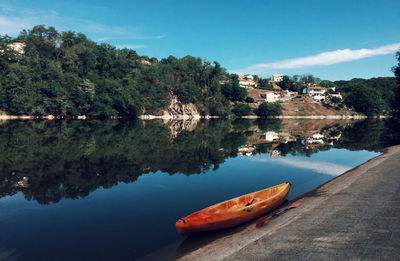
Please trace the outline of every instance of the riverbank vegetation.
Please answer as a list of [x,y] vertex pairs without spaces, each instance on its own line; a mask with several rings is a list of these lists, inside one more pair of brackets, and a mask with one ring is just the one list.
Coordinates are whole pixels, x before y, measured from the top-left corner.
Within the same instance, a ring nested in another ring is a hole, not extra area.
[[[57,32],[54,27],[36,26],[31,30],[23,30],[18,37],[14,39],[6,36],[0,37],[0,46],[4,46],[0,58],[0,110],[13,115],[63,115],[67,116],[84,115],[97,117],[102,116],[136,116],[143,113],[156,114],[168,105],[170,100],[170,95],[176,95],[182,103],[195,103],[203,115],[219,115],[224,116],[230,114],[229,99],[235,100],[241,97],[236,95],[226,97],[222,91],[220,83],[226,75],[225,70],[216,61],[212,64],[199,58],[188,56],[179,59],[172,56],[159,61],[155,58],[140,56],[133,50],[127,49],[119,49],[107,44],[98,44],[90,40],[83,34],[71,32]],[[13,42],[23,42],[25,45],[23,54],[5,46]]]
[[[69,31],[59,32],[55,28],[39,25],[30,30],[24,30],[15,38],[0,35],[0,113],[11,115],[53,115],[65,117],[83,115],[91,117],[105,117],[114,116],[135,117],[142,114],[160,115],[170,103],[173,96],[177,97],[182,104],[194,103],[201,115],[224,116],[235,115],[240,116],[265,113],[249,107],[246,103],[255,103],[247,95],[246,89],[239,86],[238,76],[227,72],[218,62],[211,62],[188,55],[182,58],[170,56],[160,60],[138,55],[135,50],[117,48],[105,43],[99,44],[89,39],[83,34]],[[335,87],[343,96],[344,100],[341,104],[367,115],[391,114],[399,108],[399,86],[394,77],[385,77],[369,79],[355,79],[348,81],[334,81],[322,80],[311,75],[284,76],[279,86],[284,90],[301,92],[307,85],[316,84],[326,87]],[[253,76],[260,89],[275,90],[269,79]],[[24,44],[22,49],[8,48],[15,41]],[[398,66],[394,73],[399,77]]]

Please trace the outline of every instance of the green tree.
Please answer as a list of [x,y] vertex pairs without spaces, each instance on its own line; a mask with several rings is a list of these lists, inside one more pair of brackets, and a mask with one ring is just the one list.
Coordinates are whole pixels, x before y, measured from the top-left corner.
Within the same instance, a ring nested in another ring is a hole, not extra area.
[[285,75],[284,74],[282,81],[281,81],[277,83],[282,89],[287,90],[293,90],[294,86],[293,82],[290,78],[289,76]]
[[375,89],[367,87],[363,85],[359,85],[354,91],[344,97],[344,101],[346,105],[354,107],[356,111],[361,112],[369,116],[378,115],[382,113],[384,108],[382,98],[379,92]]
[[246,89],[239,86],[238,75],[234,74],[230,76],[230,81],[224,84],[221,89],[222,93],[228,100],[233,101],[241,101],[247,96],[247,92]]
[[251,109],[248,104],[242,103],[235,103],[232,111],[235,115],[241,117],[239,116],[244,116],[252,114]]
[[246,97],[244,101],[247,103],[254,103],[254,99],[251,97]]
[[281,106],[280,102],[268,103],[269,102],[265,102],[261,103],[256,112],[258,116],[263,117],[273,116],[277,116],[282,114]]
[[393,67],[393,71],[396,77],[397,81],[397,87],[395,90],[395,98],[392,103],[394,110],[393,115],[399,118],[400,118],[400,51],[398,51],[396,55],[398,62],[397,66]]

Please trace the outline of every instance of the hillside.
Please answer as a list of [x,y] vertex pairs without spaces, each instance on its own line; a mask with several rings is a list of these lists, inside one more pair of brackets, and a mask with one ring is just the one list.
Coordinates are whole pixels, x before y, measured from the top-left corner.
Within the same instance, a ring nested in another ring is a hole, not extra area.
[[[353,115],[357,113],[344,109],[335,108],[331,106],[326,105],[314,99],[304,96],[294,98],[292,97],[284,97],[282,104],[282,116],[313,116],[344,115]],[[268,90],[256,89],[247,89],[248,96],[254,99],[255,103],[250,104],[250,108],[254,109],[258,108],[257,101],[262,100],[261,94],[269,93],[273,91]]]
[[326,116],[331,115],[351,115],[358,114],[351,111],[344,109],[340,109],[329,106],[308,97],[301,98],[296,98],[290,101],[290,100],[282,103],[282,115],[287,116],[301,116],[322,115]]

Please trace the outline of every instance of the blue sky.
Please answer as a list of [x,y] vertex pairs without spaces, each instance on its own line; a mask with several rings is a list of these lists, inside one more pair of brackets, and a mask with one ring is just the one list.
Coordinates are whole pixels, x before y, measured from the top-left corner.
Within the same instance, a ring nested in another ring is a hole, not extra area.
[[37,24],[53,25],[59,30],[71,30],[84,33],[91,39],[98,42],[106,42],[121,48],[126,47],[134,49],[141,55],[160,58],[171,55],[182,57],[188,54],[212,61],[217,61],[230,72],[258,74],[262,76],[269,76],[274,73],[281,73],[290,75],[310,73],[320,78],[333,80],[385,76],[394,76],[390,68],[396,64],[395,51],[400,49],[400,0],[361,0],[357,1],[345,0],[328,1],[322,0],[272,0],[268,1],[254,0],[229,1],[207,0],[148,0],[144,1],[72,0],[65,1],[43,0],[0,0],[0,34],[15,36],[23,29],[28,29]]

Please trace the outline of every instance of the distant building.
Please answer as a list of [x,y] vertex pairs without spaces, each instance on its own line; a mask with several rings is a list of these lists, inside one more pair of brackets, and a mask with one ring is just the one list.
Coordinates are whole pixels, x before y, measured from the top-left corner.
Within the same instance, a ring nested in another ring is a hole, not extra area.
[[141,62],[141,64],[146,65],[151,65],[151,62],[147,60],[143,59],[139,62]]
[[332,97],[340,98],[338,99],[343,100],[343,98],[341,94],[329,94],[329,97],[334,98]]
[[276,74],[271,76],[271,81],[276,83],[277,82],[281,82],[283,80],[283,76],[285,75],[280,74]]
[[324,100],[325,98],[325,94],[327,90],[327,88],[318,86],[309,86],[303,90],[303,94],[307,94],[308,96],[312,96],[314,99],[319,100]]
[[[25,49],[26,45],[24,42],[14,42],[9,44],[8,43],[7,48],[8,48],[13,50],[18,53],[22,55],[25,53]],[[2,47],[0,47],[0,51],[1,53],[3,52]]]
[[241,74],[238,78],[239,84],[239,86],[246,88],[252,88],[257,87],[257,83],[252,79],[254,79],[252,75],[247,75],[241,76]]
[[244,75],[244,78],[248,80],[254,80],[254,77],[252,75],[248,74]]
[[282,96],[278,93],[273,91],[268,91],[270,92],[266,92],[262,94],[260,94],[260,97],[265,99],[265,101],[270,102],[274,102],[278,100]]

